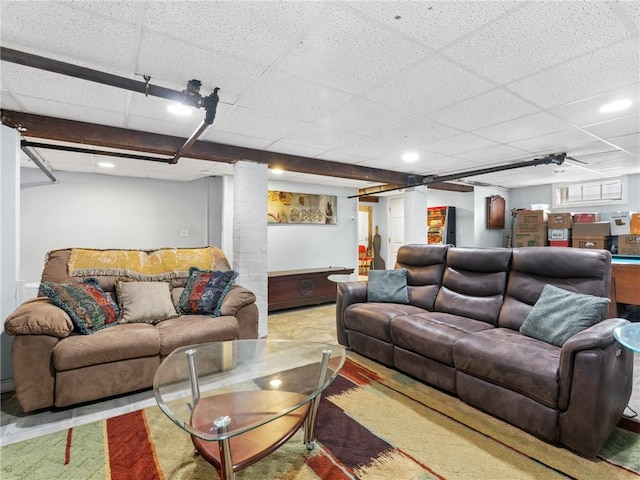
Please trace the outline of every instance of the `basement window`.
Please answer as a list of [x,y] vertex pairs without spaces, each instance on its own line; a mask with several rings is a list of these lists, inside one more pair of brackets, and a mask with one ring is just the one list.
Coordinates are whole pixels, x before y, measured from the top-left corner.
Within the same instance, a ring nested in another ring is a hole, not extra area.
[[595,205],[605,205],[622,204],[627,203],[627,177],[605,179],[596,181],[555,184],[553,185],[554,193],[554,207],[590,206]]

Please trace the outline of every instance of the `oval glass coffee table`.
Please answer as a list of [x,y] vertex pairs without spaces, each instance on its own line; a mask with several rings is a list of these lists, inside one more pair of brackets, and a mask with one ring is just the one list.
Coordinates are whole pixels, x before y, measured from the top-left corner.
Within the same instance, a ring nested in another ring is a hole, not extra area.
[[315,445],[314,427],[321,393],[337,376],[346,358],[344,347],[332,344],[282,340],[257,339],[206,343],[177,349],[164,359],[155,374],[153,388],[158,405],[173,422],[191,435],[196,450],[210,463],[219,470],[223,479],[234,479],[236,472],[263,458],[278,448],[293,436],[300,427],[304,427],[304,441],[310,451]]

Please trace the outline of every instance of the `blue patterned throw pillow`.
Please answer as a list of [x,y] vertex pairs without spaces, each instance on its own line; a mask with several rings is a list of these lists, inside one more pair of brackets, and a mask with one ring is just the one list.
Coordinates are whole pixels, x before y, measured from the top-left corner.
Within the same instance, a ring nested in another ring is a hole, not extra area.
[[50,299],[51,303],[65,311],[82,334],[90,334],[107,327],[116,325],[119,312],[118,304],[99,286],[97,278],[89,278],[82,282],[67,284],[58,284],[51,282],[44,282],[40,284],[39,290]]
[[372,302],[382,302],[408,304],[409,302],[407,283],[407,269],[395,269],[393,270],[369,270],[368,275],[367,301]]
[[220,315],[222,302],[236,277],[237,273],[231,270],[227,271],[214,271],[202,270],[191,266],[185,287],[178,302],[178,312],[185,314],[202,314],[216,317]]

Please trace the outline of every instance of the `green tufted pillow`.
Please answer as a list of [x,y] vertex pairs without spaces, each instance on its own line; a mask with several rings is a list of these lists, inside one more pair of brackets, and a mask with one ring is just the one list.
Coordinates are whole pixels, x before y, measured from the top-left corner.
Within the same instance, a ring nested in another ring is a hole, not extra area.
[[519,330],[523,334],[560,347],[572,336],[599,322],[610,300],[607,298],[571,292],[548,284],[544,287],[540,296]]
[[368,270],[367,302],[382,302],[408,304],[409,302],[407,284],[407,269],[396,269],[394,270]]

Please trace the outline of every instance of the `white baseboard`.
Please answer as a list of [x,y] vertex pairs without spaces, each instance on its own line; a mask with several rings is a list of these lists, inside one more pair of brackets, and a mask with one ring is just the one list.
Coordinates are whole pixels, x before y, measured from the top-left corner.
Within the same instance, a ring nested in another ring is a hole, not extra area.
[[15,387],[14,384],[13,379],[6,379],[0,381],[0,393],[4,393],[11,392],[15,391]]

